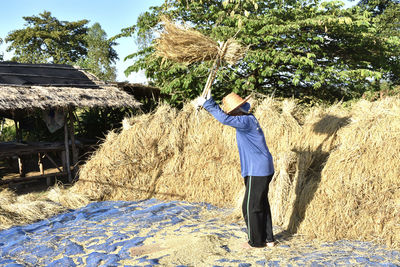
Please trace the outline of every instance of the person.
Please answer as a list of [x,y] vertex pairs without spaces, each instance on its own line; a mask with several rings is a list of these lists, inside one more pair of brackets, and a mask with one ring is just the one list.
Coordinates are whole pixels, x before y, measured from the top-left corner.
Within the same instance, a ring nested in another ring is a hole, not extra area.
[[266,143],[264,133],[260,126],[258,121],[250,111],[250,105],[247,101],[249,97],[243,99],[238,95],[232,92],[223,98],[223,111],[211,96],[211,89],[207,95],[199,97],[195,100],[196,107],[202,107],[217,119],[220,123],[236,128],[236,139],[240,158],[241,170],[241,174],[244,179],[245,189],[245,193],[242,205],[242,212],[246,224],[248,240],[244,245],[247,247],[273,247],[275,243],[272,226],[272,221],[270,207],[268,200],[268,194],[269,186],[274,174],[273,158]]

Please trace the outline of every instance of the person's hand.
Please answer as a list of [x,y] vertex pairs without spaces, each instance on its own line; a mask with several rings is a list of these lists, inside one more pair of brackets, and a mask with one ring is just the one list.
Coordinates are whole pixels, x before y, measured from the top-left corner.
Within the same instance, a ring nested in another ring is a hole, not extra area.
[[194,107],[197,109],[200,107],[202,107],[207,100],[205,97],[201,96],[200,96],[196,98],[193,102]]

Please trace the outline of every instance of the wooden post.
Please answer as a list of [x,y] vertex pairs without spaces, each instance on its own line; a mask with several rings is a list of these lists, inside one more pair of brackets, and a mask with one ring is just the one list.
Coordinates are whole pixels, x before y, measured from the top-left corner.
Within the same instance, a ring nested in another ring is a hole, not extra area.
[[76,169],[76,165],[78,161],[78,154],[75,141],[74,128],[74,116],[73,112],[71,108],[69,108],[69,115],[70,127],[69,127],[71,142],[72,151],[72,155],[73,173],[75,177]]
[[[38,153],[38,159],[39,157],[38,162],[39,168],[41,175],[45,176],[44,170],[42,158],[47,154],[45,152],[43,156],[42,157],[41,153]],[[49,187],[51,184],[51,180],[53,179],[49,176],[47,177],[46,178],[46,183]]]
[[38,160],[39,170],[42,175],[44,175],[44,169],[42,160],[41,153],[38,153]]
[[[16,140],[17,142],[21,142],[22,140],[22,133],[20,129],[18,121],[15,118],[14,120],[16,132]],[[19,172],[20,177],[25,177],[25,172],[24,167],[23,160],[21,156],[18,156],[18,160]]]
[[16,132],[16,140],[17,142],[21,142],[22,140],[22,132],[19,126],[19,124],[17,120],[15,118],[14,120]]
[[70,161],[69,148],[68,131],[67,121],[67,117],[65,114],[64,129],[64,133],[65,137],[64,139],[65,147],[66,163],[68,179],[69,182],[72,182],[72,179],[70,167]]
[[61,154],[62,168],[65,173],[67,170],[66,155],[65,149],[64,151],[61,151]]
[[22,158],[19,156],[18,157],[19,173],[20,177],[25,177],[25,172]]
[[5,120],[3,117],[1,120],[0,135],[1,137],[2,134],[5,122]]

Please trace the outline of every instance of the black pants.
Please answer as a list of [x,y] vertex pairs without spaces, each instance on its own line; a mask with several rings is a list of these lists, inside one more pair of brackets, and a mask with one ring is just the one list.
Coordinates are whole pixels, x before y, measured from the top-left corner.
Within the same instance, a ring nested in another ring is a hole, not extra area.
[[243,201],[242,208],[243,216],[245,220],[248,234],[249,244],[254,247],[261,247],[265,246],[266,242],[273,242],[274,240],[272,227],[272,223],[270,207],[268,200],[268,195],[269,185],[272,179],[273,175],[268,176],[248,176],[244,178],[246,189]]

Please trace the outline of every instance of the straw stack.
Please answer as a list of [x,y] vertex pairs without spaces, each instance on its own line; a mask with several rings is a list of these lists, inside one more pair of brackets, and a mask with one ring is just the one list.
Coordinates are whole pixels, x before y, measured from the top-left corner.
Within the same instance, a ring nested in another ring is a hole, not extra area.
[[332,150],[321,174],[320,181],[310,202],[304,214],[304,221],[300,224],[299,231],[311,236],[327,239],[357,239],[372,240],[399,248],[400,244],[400,145],[400,99],[387,98],[376,102],[360,101],[353,108],[350,115],[351,121],[348,126],[339,130],[337,134],[337,148]]
[[243,57],[247,50],[247,48],[243,47],[233,39],[226,41],[224,45],[220,45],[215,41],[197,31],[186,26],[179,26],[163,16],[162,21],[164,25],[164,31],[156,41],[156,54],[164,59],[166,59],[181,63],[190,64],[195,62],[210,61],[216,60],[217,58],[230,64],[234,64]]
[[[233,202],[232,194],[240,189],[241,185],[240,172],[237,162],[238,158],[234,141],[234,130],[223,127],[217,122],[210,119],[208,114],[202,113],[195,117],[192,105],[186,105],[180,113],[170,107],[163,104],[154,114],[148,114],[130,119],[130,127],[119,134],[112,134],[112,138],[107,138],[104,143],[82,169],[80,178],[75,187],[76,192],[87,192],[92,200],[107,199],[114,199],[139,200],[154,197],[165,200],[174,199],[193,201],[205,201],[218,205]],[[221,166],[221,161],[229,164]]]

